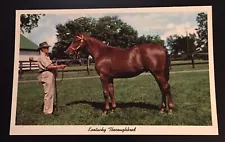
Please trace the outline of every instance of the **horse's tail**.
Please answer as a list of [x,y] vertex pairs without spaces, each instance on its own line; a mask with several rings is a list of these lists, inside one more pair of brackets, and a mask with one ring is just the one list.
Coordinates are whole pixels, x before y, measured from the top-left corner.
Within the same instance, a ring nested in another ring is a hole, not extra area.
[[164,71],[164,75],[167,81],[169,80],[170,70],[170,57],[168,53],[168,51],[166,48],[166,61]]

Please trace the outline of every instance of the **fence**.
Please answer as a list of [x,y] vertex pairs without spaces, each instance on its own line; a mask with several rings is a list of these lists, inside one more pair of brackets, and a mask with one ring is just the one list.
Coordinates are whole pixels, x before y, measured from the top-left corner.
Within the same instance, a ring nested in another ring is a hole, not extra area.
[[[66,64],[70,66],[80,66],[85,65],[86,67],[86,69],[65,69],[64,72],[70,72],[87,71],[88,76],[89,75],[91,70],[92,71],[95,69],[90,69],[90,66],[93,65],[94,65],[94,63],[92,59],[88,59],[82,58],[84,59],[79,59],[71,60],[67,59],[63,60],[53,60],[53,62],[56,62],[58,64]],[[200,64],[208,64],[208,61],[199,62],[195,62],[195,60],[193,56],[189,59],[180,58],[178,59],[173,59],[170,55],[170,70],[172,70],[172,66],[189,65],[191,65],[193,69],[194,67],[195,69],[195,65]],[[31,71],[38,71],[38,66],[37,61],[19,61],[19,77],[21,77],[24,72]],[[181,61],[181,63],[175,63],[171,64],[171,62],[175,62],[173,61]],[[186,61],[187,62],[182,62],[182,61]],[[188,62],[189,61],[191,62]],[[59,71],[60,73],[60,70]]]
[[[192,65],[192,68],[195,68],[195,65],[200,64],[208,64],[208,61],[199,62],[195,62],[195,59],[199,59],[208,60],[208,53],[197,53],[189,57],[189,59],[186,57],[176,58],[172,58],[170,55],[170,69],[172,69],[172,66],[187,65]],[[172,61],[191,61],[188,63],[177,63],[171,64]]]
[[[82,58],[84,59],[77,59],[69,60],[71,59],[57,60],[51,60],[54,62],[58,64],[65,64],[69,65],[78,66],[86,65],[88,67],[85,69],[68,69],[64,70],[64,72],[81,71],[87,71],[88,75],[91,73],[89,72],[93,70],[89,68],[91,64],[92,66],[93,64],[93,60],[91,59],[86,59]],[[31,61],[19,61],[19,75],[20,79],[22,75],[24,72],[36,72],[40,69],[38,67],[38,62],[34,60],[29,60]],[[59,71],[60,73],[60,70]]]

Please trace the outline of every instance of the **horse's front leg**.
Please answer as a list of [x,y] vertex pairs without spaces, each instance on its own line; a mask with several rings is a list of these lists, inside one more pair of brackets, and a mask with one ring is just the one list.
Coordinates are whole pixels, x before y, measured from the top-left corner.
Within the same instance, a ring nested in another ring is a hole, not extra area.
[[109,94],[109,86],[108,88],[109,84],[109,80],[108,77],[104,76],[105,75],[100,75],[100,79],[102,84],[103,89],[103,93],[105,101],[105,107],[103,113],[103,115],[107,114],[107,113],[109,110],[109,98],[108,100]]
[[112,112],[114,112],[116,108],[116,103],[114,93],[114,88],[113,79],[110,79],[109,82],[109,87],[108,85],[109,89],[109,92],[112,104]]

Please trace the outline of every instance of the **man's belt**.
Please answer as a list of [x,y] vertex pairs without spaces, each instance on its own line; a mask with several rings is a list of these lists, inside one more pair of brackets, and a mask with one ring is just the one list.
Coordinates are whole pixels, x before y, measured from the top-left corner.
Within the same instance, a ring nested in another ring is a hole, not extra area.
[[48,71],[54,73],[57,71],[55,70],[41,70],[43,71],[39,71],[39,73],[44,73],[42,72]]
[[39,73],[42,73],[46,71],[51,71],[49,70],[41,70],[43,71],[39,71]]

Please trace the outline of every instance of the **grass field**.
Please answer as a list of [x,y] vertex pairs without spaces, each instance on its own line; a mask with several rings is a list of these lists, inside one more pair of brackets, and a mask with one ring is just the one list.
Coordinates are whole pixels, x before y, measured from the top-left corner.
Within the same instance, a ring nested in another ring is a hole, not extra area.
[[[211,118],[210,96],[209,83],[209,72],[194,72],[190,73],[179,73],[171,74],[170,80],[172,95],[176,108],[173,115],[159,114],[158,110],[161,100],[161,93],[153,77],[148,75],[143,75],[128,79],[115,79],[115,95],[117,103],[117,109],[115,113],[102,116],[102,110],[104,106],[104,101],[101,84],[99,78],[90,78],[70,80],[64,80],[58,85],[59,97],[59,111],[52,116],[46,116],[42,114],[41,106],[43,102],[43,87],[34,82],[35,83],[19,83],[18,88],[17,113],[16,122],[17,125],[83,125],[127,125],[205,125],[212,125]],[[193,70],[190,65],[183,68],[180,66],[178,67],[173,67],[172,71],[185,70]],[[199,65],[194,69],[208,69],[208,65]],[[67,74],[70,78],[72,76]]]

